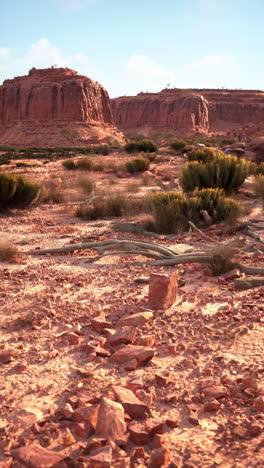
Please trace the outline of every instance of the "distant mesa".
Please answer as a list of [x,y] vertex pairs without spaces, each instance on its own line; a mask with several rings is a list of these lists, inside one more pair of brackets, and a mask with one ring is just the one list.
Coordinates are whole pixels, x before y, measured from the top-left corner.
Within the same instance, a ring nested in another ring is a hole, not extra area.
[[78,136],[75,143],[80,145],[99,142],[109,138],[119,141],[123,141],[123,134],[114,127],[110,101],[107,91],[98,83],[85,76],[80,75],[75,71],[68,68],[60,68],[53,67],[45,69],[39,69],[33,68],[29,71],[28,75],[5,80],[0,88],[0,144],[28,146],[38,146],[71,145],[65,137],[64,129],[69,128]]
[[183,135],[191,134],[196,132],[203,133],[213,132],[225,134],[229,133],[234,134],[248,130],[248,126],[258,132],[264,130],[264,91],[250,90],[204,89],[165,89],[158,93],[140,93],[132,97],[123,96],[111,100],[115,126],[126,133],[139,133],[149,136],[159,132],[171,131]]

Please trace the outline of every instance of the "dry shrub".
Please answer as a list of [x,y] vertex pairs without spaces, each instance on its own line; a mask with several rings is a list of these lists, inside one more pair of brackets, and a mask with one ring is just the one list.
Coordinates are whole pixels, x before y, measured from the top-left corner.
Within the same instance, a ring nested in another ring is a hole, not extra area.
[[82,176],[80,176],[77,180],[77,185],[85,194],[89,194],[94,190],[95,186],[95,182],[91,177],[84,175]]
[[0,261],[10,262],[10,261],[14,260],[18,252],[18,251],[17,247],[12,244],[9,240],[3,240],[1,241],[0,242]]

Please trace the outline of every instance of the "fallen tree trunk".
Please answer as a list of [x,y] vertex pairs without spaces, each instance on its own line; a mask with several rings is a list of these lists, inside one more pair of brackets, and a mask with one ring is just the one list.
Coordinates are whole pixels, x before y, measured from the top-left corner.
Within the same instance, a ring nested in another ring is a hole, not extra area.
[[264,286],[264,276],[260,277],[249,277],[251,276],[244,278],[239,278],[234,280],[235,286],[239,289],[248,289],[260,286]]

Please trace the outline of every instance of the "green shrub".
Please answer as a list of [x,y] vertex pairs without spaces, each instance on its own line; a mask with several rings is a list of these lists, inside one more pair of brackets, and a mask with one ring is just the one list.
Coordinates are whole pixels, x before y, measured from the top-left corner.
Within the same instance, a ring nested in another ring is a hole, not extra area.
[[148,159],[144,158],[137,158],[129,161],[125,164],[126,170],[130,173],[142,172],[148,169],[150,162]]
[[186,230],[188,223],[188,204],[186,198],[182,192],[159,192],[154,194],[150,197],[154,218],[155,220],[153,226],[150,225],[149,228],[158,232],[163,233],[169,234],[177,232]]
[[256,174],[260,175],[264,175],[264,162],[262,162],[257,166],[256,164]]
[[212,161],[204,163],[200,163],[197,161],[193,161],[188,163],[184,166],[180,180],[181,185],[184,191],[188,192],[198,188],[198,189],[205,188],[222,188],[227,192],[237,191],[240,186],[242,185],[250,171],[251,164],[243,158],[238,158],[234,156],[218,153],[213,157]]
[[186,142],[183,140],[176,140],[170,144],[171,147],[174,151],[178,151],[183,150],[186,146]]
[[108,155],[110,151],[110,146],[107,144],[100,144],[102,145],[97,145],[94,149],[95,154]]
[[154,141],[145,139],[147,140],[144,140],[132,142],[127,143],[124,148],[128,154],[129,153],[147,152],[149,153],[156,152],[158,148],[157,144]]
[[209,148],[205,148],[203,149],[196,150],[190,151],[188,153],[188,161],[197,161],[203,163],[209,162],[213,160],[218,154],[223,154]]
[[93,170],[93,163],[91,159],[89,158],[84,158],[77,160],[75,164],[76,164],[77,169],[83,170],[85,171],[89,171]]
[[36,197],[38,193],[40,188],[38,184],[34,183],[22,176],[18,176],[7,173],[2,173],[0,176],[0,209],[11,207],[24,207],[29,205]]
[[240,203],[230,198],[226,198],[223,189],[204,189],[194,191],[190,198],[186,197],[182,192],[161,192],[153,194],[150,199],[152,205],[152,209],[154,217],[154,223],[150,224],[148,228],[157,232],[170,234],[185,231],[188,227],[188,221],[191,221],[200,226],[202,226],[205,222],[203,217],[201,211],[206,211],[211,218],[213,222],[226,221],[235,221],[242,212],[242,208]]
[[67,159],[62,162],[62,166],[63,165],[65,169],[69,170],[73,170],[77,169],[77,167],[75,161],[72,159]]

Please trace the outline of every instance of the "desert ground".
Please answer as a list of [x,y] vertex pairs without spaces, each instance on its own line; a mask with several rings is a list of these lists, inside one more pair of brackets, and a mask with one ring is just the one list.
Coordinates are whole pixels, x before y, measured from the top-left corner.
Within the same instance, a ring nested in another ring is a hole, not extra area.
[[[264,341],[263,328],[264,286],[239,290],[234,280],[245,275],[236,269],[216,277],[208,265],[198,263],[162,266],[135,263],[152,261],[140,255],[110,255],[88,262],[96,253],[89,249],[38,255],[38,250],[69,246],[86,242],[127,239],[154,243],[180,253],[203,244],[210,246],[230,241],[239,236],[245,238],[245,247],[235,258],[245,265],[263,267],[263,240],[247,236],[222,223],[204,228],[201,233],[193,228],[183,234],[152,235],[119,232],[115,228],[116,221],[140,223],[140,216],[89,221],[76,217],[75,173],[64,169],[60,161],[44,164],[35,160],[33,166],[14,168],[14,172],[25,174],[40,182],[56,177],[62,177],[65,197],[58,203],[51,199],[30,208],[1,213],[1,238],[15,244],[19,251],[12,262],[1,262],[0,355],[0,435],[0,468],[29,466],[33,468],[64,467],[160,467],[207,468],[264,467]],[[153,307],[149,299],[150,277],[153,273],[171,277],[178,271],[178,283],[175,303],[167,308]],[[130,187],[131,197],[156,188],[154,184],[143,185],[142,176],[117,173],[110,170],[92,174],[98,186]],[[179,157],[176,164],[168,154],[150,165],[148,176],[168,187],[178,187],[177,178],[184,159]],[[251,225],[251,231],[261,236],[264,225],[261,199],[247,196],[251,181],[247,180],[238,197],[252,209],[239,222],[259,219],[258,225]],[[103,158],[118,161],[125,157],[119,153]],[[123,352],[128,354],[126,360],[119,357]]]

